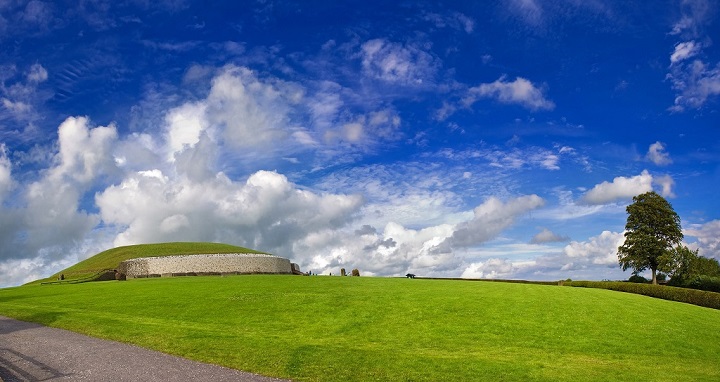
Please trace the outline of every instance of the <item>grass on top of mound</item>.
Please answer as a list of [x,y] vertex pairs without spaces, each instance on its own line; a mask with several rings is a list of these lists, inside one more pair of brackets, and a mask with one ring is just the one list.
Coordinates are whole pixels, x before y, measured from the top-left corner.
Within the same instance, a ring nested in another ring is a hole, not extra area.
[[86,278],[105,270],[117,268],[122,261],[136,258],[199,254],[244,253],[264,253],[255,250],[227,244],[204,242],[170,242],[168,243],[145,244],[117,247],[101,252],[70,267],[56,273],[46,279],[38,280],[31,283],[32,284],[48,281],[55,281],[62,273],[67,280]]
[[296,381],[635,381],[647,380],[720,381],[720,311],[632,294],[596,289],[523,284],[366,277],[305,277],[285,275],[250,275],[222,277],[181,277],[60,285],[28,286],[0,289],[0,314],[108,339],[129,343],[192,359]]

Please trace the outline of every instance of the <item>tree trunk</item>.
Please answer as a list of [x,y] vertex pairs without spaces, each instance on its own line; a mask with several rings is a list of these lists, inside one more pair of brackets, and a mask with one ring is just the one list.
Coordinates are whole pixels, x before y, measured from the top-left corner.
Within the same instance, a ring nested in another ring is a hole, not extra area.
[[652,270],[652,283],[653,285],[657,285],[657,281],[656,274],[657,268],[653,267]]

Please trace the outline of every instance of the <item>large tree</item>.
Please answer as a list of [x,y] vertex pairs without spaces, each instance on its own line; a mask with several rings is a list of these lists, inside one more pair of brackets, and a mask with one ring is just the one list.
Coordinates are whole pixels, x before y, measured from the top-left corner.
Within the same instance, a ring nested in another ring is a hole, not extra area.
[[624,271],[631,267],[635,272],[641,272],[647,269],[652,271],[652,284],[657,284],[656,272],[661,263],[663,255],[674,246],[680,243],[683,237],[680,224],[680,219],[668,201],[653,191],[633,197],[633,203],[626,208],[628,216],[625,228],[625,243],[618,248],[619,263]]

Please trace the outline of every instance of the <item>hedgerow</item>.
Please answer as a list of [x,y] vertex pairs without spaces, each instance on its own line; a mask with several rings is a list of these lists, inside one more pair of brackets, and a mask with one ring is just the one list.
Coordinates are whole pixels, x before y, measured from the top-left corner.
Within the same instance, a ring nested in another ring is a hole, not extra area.
[[694,289],[716,292],[720,292],[720,277],[714,277],[703,275],[697,276],[687,281],[683,286]]
[[605,289],[638,294],[673,301],[682,302],[715,309],[720,309],[720,293],[711,292],[707,291],[669,286],[623,282],[574,281],[564,283],[565,286],[595,288]]

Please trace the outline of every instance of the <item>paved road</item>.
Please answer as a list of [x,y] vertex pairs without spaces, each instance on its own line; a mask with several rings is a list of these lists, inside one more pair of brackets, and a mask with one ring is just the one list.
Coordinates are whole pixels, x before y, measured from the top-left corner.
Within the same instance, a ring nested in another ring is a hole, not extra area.
[[72,332],[19,321],[0,316],[0,381],[8,382],[29,381],[145,381],[149,382],[162,381],[227,381],[260,382],[283,381],[209,364],[205,364],[126,344],[94,338]]

